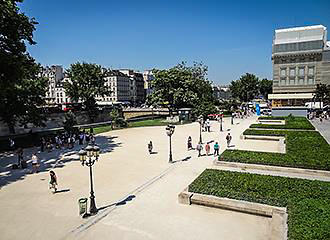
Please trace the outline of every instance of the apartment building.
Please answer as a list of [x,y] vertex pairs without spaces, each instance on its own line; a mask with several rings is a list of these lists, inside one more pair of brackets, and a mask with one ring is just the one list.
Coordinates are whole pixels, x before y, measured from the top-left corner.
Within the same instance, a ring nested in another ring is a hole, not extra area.
[[271,99],[273,107],[292,106],[304,106],[305,102],[311,101],[317,84],[330,84],[330,43],[327,39],[327,30],[325,26],[321,25],[311,26],[282,29],[275,30],[275,33],[272,46],[273,78],[273,94],[269,94],[269,99]]
[[152,79],[153,81],[155,77],[154,76],[152,72],[152,70],[145,70],[143,73],[144,86],[145,92],[145,96],[146,96],[150,95],[153,91],[152,84]]
[[49,66],[43,67],[41,72],[40,75],[42,77],[48,78],[48,88],[46,92],[46,97],[45,97],[47,105],[48,104],[52,104],[56,103],[56,85],[62,81],[64,77],[64,74],[62,66],[58,65],[52,65],[54,66]]
[[144,80],[143,75],[143,74],[134,71],[130,69],[120,69],[119,71],[124,74],[127,75],[130,79],[129,86],[130,96],[130,100],[131,104],[136,105],[142,104],[145,100]]
[[105,78],[105,86],[110,87],[108,88],[112,91],[110,95],[101,97],[102,96],[100,96],[95,99],[99,102],[110,103],[117,103],[119,102],[124,103],[128,103],[130,100],[130,81],[131,79],[125,74],[118,70],[109,70],[111,69],[107,70],[107,75]]

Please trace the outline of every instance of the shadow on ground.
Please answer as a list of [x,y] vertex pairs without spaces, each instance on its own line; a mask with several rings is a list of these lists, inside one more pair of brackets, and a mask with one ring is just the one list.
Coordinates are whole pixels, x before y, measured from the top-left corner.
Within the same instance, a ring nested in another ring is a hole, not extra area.
[[[32,153],[36,152],[40,162],[39,172],[47,172],[52,169],[61,168],[66,167],[64,166],[73,161],[79,161],[78,151],[87,146],[85,145],[79,145],[76,143],[73,149],[56,149],[50,152],[45,151],[43,152],[37,152],[41,149],[38,147],[24,149],[23,159],[27,161],[27,168],[23,169],[12,169],[12,164],[17,163],[17,155],[11,151],[1,155],[0,160],[0,189],[5,186],[20,180],[23,180],[28,174],[32,174],[32,168],[31,159]],[[115,143],[114,140],[118,137],[114,136],[96,136],[96,143],[100,148],[100,154],[111,152],[122,145],[121,143]]]

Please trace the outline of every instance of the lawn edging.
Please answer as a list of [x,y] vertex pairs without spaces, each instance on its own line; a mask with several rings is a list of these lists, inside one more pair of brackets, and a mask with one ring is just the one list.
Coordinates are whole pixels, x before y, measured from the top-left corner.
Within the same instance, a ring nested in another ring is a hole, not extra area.
[[256,164],[246,163],[234,162],[220,161],[217,159],[214,160],[214,165],[218,166],[229,167],[245,169],[257,170],[272,171],[291,174],[289,173],[300,174],[310,176],[320,176],[329,177],[330,179],[330,171],[320,170],[309,169],[297,168],[284,167],[267,165]]
[[223,198],[210,195],[189,192],[186,187],[186,189],[180,193],[179,192],[178,199],[179,203],[189,205],[193,204],[196,205],[200,205],[208,207],[219,208],[227,210],[235,211],[249,214],[258,215],[271,218],[270,228],[269,239],[274,240],[287,240],[287,218],[288,216],[286,207],[278,207],[265,204],[256,203],[228,198]]

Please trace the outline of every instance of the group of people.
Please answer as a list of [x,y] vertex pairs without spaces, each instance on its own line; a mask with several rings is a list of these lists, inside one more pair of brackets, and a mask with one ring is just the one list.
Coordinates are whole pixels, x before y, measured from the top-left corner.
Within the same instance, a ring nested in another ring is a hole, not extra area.
[[84,130],[76,134],[77,133],[60,133],[56,135],[56,136],[52,138],[50,137],[46,139],[43,137],[41,140],[41,152],[44,152],[45,148],[48,152],[51,152],[54,148],[57,149],[66,149],[66,148],[70,149],[74,148],[74,147],[78,140],[78,145],[88,144],[90,143],[94,145],[95,143],[95,137],[92,131],[88,132]]
[[[214,156],[218,156],[219,154],[220,146],[218,142],[215,142],[214,146],[213,144],[213,154]],[[203,144],[200,142],[199,142],[196,147],[196,149],[198,152],[198,157],[202,156]],[[205,152],[206,156],[209,156],[211,151],[211,148],[210,143],[212,142],[207,142],[205,145]],[[192,140],[191,136],[189,136],[187,142],[187,148],[188,150],[192,150],[193,149],[192,144]],[[231,143],[232,137],[229,132],[226,137],[227,147],[231,147],[230,146]]]
[[317,115],[315,111],[312,112],[310,112],[307,114],[307,118],[311,120],[313,120],[317,118],[318,117],[320,122],[321,122],[322,124],[323,120],[328,120],[330,118],[329,113],[330,112],[324,111],[321,113]]

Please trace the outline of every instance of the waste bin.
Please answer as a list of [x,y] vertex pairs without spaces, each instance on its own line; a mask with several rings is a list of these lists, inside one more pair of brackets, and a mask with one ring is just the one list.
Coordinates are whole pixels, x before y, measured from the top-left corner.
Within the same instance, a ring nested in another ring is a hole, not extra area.
[[86,213],[87,215],[87,198],[81,198],[78,200],[79,206],[79,215],[83,215],[83,217]]

